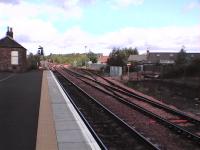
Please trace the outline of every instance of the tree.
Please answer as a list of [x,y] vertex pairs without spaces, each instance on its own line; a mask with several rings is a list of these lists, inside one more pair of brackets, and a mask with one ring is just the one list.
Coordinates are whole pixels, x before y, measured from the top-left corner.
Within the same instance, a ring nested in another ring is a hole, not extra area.
[[185,65],[187,62],[187,54],[185,50],[185,47],[183,46],[180,51],[177,55],[177,57],[175,61],[176,65]]
[[97,61],[97,54],[93,53],[94,52],[89,51],[89,53],[87,53],[87,57],[88,57],[91,62],[92,60],[92,63],[96,63]]
[[37,55],[33,55],[33,53],[30,53],[28,56],[27,60],[28,62],[28,69],[37,69],[38,67],[39,56],[36,54]]
[[111,66],[126,66],[128,57],[131,55],[138,55],[138,51],[137,48],[134,48],[134,49],[130,47],[131,48],[121,48],[123,49],[117,48],[113,48],[112,52],[109,55],[108,64]]
[[192,60],[188,66],[186,68],[186,75],[189,76],[198,76],[199,78],[200,74],[200,66],[199,68],[200,64],[200,58],[195,58],[197,59]]

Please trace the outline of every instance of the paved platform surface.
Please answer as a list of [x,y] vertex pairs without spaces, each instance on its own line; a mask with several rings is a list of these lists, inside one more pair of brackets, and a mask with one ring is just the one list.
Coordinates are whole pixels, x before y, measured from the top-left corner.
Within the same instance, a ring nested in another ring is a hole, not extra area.
[[73,107],[71,103],[60,87],[51,71],[32,71],[31,72],[21,73],[20,74],[14,73],[0,73],[0,145],[0,150],[69,150],[89,150],[93,149],[95,150],[100,149],[96,142],[79,116]]
[[13,74],[8,78],[1,73],[0,86],[0,150],[35,150],[37,132],[38,118],[40,99],[41,90],[42,72],[40,71],[32,71],[32,72]]
[[64,93],[61,88],[58,84],[53,75],[49,70],[48,72],[48,82],[49,98],[50,96],[53,112],[53,117],[54,119],[56,132],[58,147],[59,150],[87,150],[96,149],[94,150],[100,149],[96,142],[89,132],[85,125],[81,119],[78,115],[73,106],[66,95]]
[[1,82],[8,79],[9,78],[10,78],[16,74],[12,73],[6,72],[1,73],[3,72],[0,72],[0,82]]
[[43,74],[42,85],[40,102],[40,106],[38,124],[37,140],[36,145],[36,150],[58,150],[58,148],[56,136],[55,124],[53,118],[53,114],[51,102],[49,98],[49,94],[47,76],[47,71],[44,71]]

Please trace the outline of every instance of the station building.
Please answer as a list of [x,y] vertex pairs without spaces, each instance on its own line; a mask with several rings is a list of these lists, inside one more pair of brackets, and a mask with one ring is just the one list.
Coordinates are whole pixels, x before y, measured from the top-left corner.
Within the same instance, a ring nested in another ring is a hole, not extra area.
[[13,32],[12,28],[8,27],[6,34],[6,35],[4,38],[0,39],[0,72],[4,71],[19,72],[23,72],[25,71],[27,67],[26,48],[25,48],[14,40],[13,36]]

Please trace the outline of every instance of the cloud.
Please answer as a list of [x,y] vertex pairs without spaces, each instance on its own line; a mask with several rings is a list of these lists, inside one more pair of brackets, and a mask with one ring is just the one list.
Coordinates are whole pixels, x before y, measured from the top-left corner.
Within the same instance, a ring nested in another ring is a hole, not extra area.
[[21,35],[16,35],[15,39],[18,41],[25,43],[32,42],[29,36],[30,35],[19,34]]
[[196,52],[200,49],[199,40],[200,35],[200,31],[198,30],[200,26],[194,26],[192,27],[174,27],[152,28],[147,29],[145,28],[134,28],[132,27],[128,28],[124,28],[118,31],[114,32],[107,33],[103,35],[97,37],[83,31],[79,27],[75,27],[70,29],[64,33],[62,40],[60,40],[60,44],[56,43],[62,47],[59,48],[59,53],[82,52],[84,52],[84,46],[87,45],[87,50],[91,49],[91,51],[97,52],[101,52],[108,55],[111,51],[113,47],[137,47],[141,53],[145,52],[148,47],[152,51],[174,51],[178,52],[183,45],[185,45],[187,50],[190,51]]
[[19,4],[20,2],[20,0],[0,0],[0,3],[6,3],[15,4]]
[[[2,16],[0,13],[0,19],[3,24],[9,23],[13,23],[13,25],[21,20],[28,20],[26,21],[37,19],[35,18],[42,20],[48,20],[49,22],[53,22],[58,21],[58,23],[64,21],[62,20],[75,19],[79,20],[82,16],[82,9],[79,7],[73,7],[66,9],[57,6],[42,4],[44,3],[38,4],[40,5],[36,4],[28,3],[23,1],[19,3],[21,4],[15,5],[9,5],[4,3],[0,3],[0,8],[1,12],[4,12]],[[16,16],[18,17],[13,17]]]
[[80,2],[79,3],[83,5],[85,5],[96,4],[94,3],[98,0],[80,0]]
[[188,4],[184,6],[183,11],[183,12],[187,12],[185,13],[189,12],[194,9],[200,9],[200,0],[196,1],[190,1]]
[[143,4],[144,2],[144,0],[112,0],[108,2],[113,6],[111,7],[118,8],[127,7],[131,5],[137,6]]
[[93,4],[97,1],[95,0],[55,0],[57,1],[53,0],[46,0],[49,1],[51,4],[59,6],[59,7],[68,8],[66,9],[70,8],[79,7],[88,5]]
[[173,27],[151,28],[134,28],[132,27],[128,28],[124,28],[119,31],[108,33],[100,37],[96,40],[97,45],[99,44],[100,47],[107,49],[111,49],[114,47],[136,47],[141,51],[139,52],[144,52],[148,48],[153,51],[179,51],[183,44],[184,45],[185,45],[188,50],[191,51],[199,51],[200,47],[199,43],[200,31],[198,30],[200,26],[193,26],[191,27]]
[[29,23],[32,28],[30,29],[25,25],[21,27],[19,23],[14,29],[14,33],[15,39],[30,51],[36,53],[39,45],[42,45],[44,48],[45,54],[56,53],[56,54],[77,53],[85,53],[85,46],[87,46],[86,52],[90,50],[96,53],[103,53],[107,55],[111,52],[113,47],[137,47],[140,53],[145,53],[147,48],[150,48],[150,51],[163,51],[178,52],[183,45],[185,45],[187,52],[199,52],[200,47],[199,43],[200,35],[199,26],[185,27],[174,27],[152,28],[139,28],[127,27],[115,32],[106,33],[105,35],[95,36],[83,31],[79,26],[75,26],[61,33],[53,26],[49,23],[36,20]]
[[[113,47],[138,47],[141,53],[145,51],[149,46],[152,51],[156,50],[163,51],[169,50],[172,51],[179,51],[182,45],[186,45],[186,49],[195,51],[200,49],[199,41],[200,37],[200,26],[183,27],[173,26],[158,28],[142,28],[130,27],[122,28],[114,32],[110,32],[96,36],[82,30],[79,25],[75,25],[67,30],[58,28],[57,24],[65,25],[66,22],[71,19],[81,19],[82,15],[82,9],[79,5],[86,5],[94,3],[96,0],[83,0],[63,1],[60,0],[53,2],[49,6],[42,2],[40,5],[32,3],[32,4],[22,1],[17,5],[12,5],[4,3],[0,3],[0,11],[5,13],[0,13],[0,37],[4,37],[8,25],[13,27],[14,34],[14,38],[31,52],[36,53],[39,45],[44,46],[45,54],[54,53],[74,53],[72,52],[81,53],[85,52],[84,46],[87,45],[87,52],[90,48],[91,51],[100,53],[101,52],[108,55],[111,51]],[[124,3],[124,6],[133,5],[139,5],[143,3],[143,1],[128,1],[112,0],[112,2]]]

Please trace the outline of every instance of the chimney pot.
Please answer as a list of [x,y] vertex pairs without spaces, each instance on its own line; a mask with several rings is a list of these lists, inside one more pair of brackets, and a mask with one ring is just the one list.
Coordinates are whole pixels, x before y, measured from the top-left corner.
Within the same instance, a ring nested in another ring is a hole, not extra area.
[[10,28],[10,35],[13,39],[13,30],[14,29]]
[[6,36],[9,36],[9,30],[10,30],[8,25],[7,29]]
[[7,29],[6,36],[8,36],[12,38],[13,38],[13,32],[12,27],[11,29],[8,25]]

